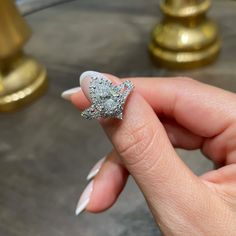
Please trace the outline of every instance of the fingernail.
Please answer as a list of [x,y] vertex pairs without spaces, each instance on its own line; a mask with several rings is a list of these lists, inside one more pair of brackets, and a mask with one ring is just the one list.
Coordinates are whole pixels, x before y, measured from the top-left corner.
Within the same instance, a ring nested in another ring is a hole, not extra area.
[[87,186],[83,192],[78,202],[75,213],[77,216],[86,209],[87,206],[90,200],[91,195],[93,190],[93,185],[94,181],[92,180]]
[[98,173],[100,171],[101,167],[106,159],[106,157],[104,157],[98,161],[91,170],[88,175],[86,179],[89,181],[90,180],[95,177]]
[[61,97],[65,99],[66,100],[70,100],[71,96],[76,93],[80,91],[82,89],[80,87],[76,87],[65,91],[61,94]]
[[106,76],[101,73],[94,71],[85,71],[87,72],[83,72],[80,77],[80,85],[84,93],[89,100],[90,98],[89,88],[91,80],[94,77],[103,77],[107,79]]

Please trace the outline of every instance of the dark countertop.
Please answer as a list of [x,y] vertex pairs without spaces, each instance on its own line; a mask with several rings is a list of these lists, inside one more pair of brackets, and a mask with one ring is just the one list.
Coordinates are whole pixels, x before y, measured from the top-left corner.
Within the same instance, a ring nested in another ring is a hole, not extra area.
[[[236,29],[234,25],[236,21],[236,2],[215,0],[210,14],[218,23],[221,29],[223,44],[222,51],[217,61],[213,64],[203,68],[184,72],[168,70],[154,67],[150,61],[146,50],[150,31],[160,17],[157,1],[129,0],[116,1],[104,0],[79,0],[65,3],[29,14],[26,18],[34,31],[34,35],[26,47],[26,51],[40,60],[48,67],[49,88],[46,94],[30,106],[20,112],[0,115],[0,236],[117,236],[121,235],[132,236],[153,236],[159,234],[141,194],[131,179],[127,187],[117,203],[112,209],[99,215],[85,213],[78,217],[73,214],[79,196],[86,184],[86,177],[93,164],[107,153],[111,147],[101,129],[94,120],[89,122],[81,119],[79,112],[70,104],[60,98],[60,93],[64,90],[78,85],[78,74],[86,70],[95,70],[107,72],[122,76],[160,76],[183,75],[191,76],[197,79],[236,92]],[[200,151],[190,152],[178,150],[180,154],[195,173],[200,174],[213,167],[211,163],[201,156]]]

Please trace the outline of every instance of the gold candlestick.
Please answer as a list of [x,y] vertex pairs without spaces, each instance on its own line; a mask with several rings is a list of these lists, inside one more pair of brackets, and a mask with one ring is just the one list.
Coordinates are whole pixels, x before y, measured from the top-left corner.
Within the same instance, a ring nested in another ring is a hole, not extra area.
[[207,17],[206,13],[211,4],[211,0],[166,0],[161,2],[161,9],[164,14],[164,18],[161,23],[156,26],[153,31],[151,43],[149,45],[149,49],[151,56],[155,63],[160,64],[166,67],[180,69],[195,68],[212,62],[217,56],[221,46],[218,34],[218,30],[216,24]]
[[31,35],[31,31],[14,4],[13,0],[3,0],[0,4],[0,112],[11,111],[15,110],[30,102],[40,95],[46,89],[46,70],[37,61],[30,57],[25,55],[22,50],[23,46]]

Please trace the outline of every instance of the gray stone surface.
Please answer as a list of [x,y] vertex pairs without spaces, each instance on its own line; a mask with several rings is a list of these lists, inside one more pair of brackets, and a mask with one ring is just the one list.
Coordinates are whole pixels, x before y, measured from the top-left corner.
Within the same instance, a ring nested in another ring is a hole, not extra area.
[[45,9],[49,7],[53,7],[58,4],[70,2],[68,1],[74,1],[72,0],[16,0],[16,3],[18,7],[22,14],[26,15],[27,14],[32,14],[38,11]]
[[[152,236],[160,234],[155,225],[141,194],[131,179],[116,205],[106,212],[99,215],[85,213],[78,217],[73,216],[77,200],[86,183],[86,175],[94,163],[110,150],[111,146],[96,121],[88,121],[82,120],[78,111],[67,102],[60,98],[60,94],[64,90],[78,85],[78,73],[89,69],[113,73],[119,76],[158,76],[187,75],[203,81],[236,92],[235,68],[236,44],[235,38],[236,30],[234,26],[236,5],[234,1],[215,1],[211,14],[218,22],[221,28],[223,43],[222,53],[216,63],[203,68],[184,72],[174,71],[154,67],[150,61],[146,50],[150,31],[160,17],[157,1],[129,0],[116,1],[104,0],[79,0],[60,5],[37,12],[28,16],[27,19],[34,31],[34,35],[26,47],[26,51],[37,58],[48,67],[49,89],[43,97],[27,108],[17,113],[0,115],[0,235],[7,236],[109,236],[118,236],[122,235],[135,236]],[[189,152],[178,149],[179,153],[196,174],[201,174],[212,168],[212,164],[202,156],[199,151]]]

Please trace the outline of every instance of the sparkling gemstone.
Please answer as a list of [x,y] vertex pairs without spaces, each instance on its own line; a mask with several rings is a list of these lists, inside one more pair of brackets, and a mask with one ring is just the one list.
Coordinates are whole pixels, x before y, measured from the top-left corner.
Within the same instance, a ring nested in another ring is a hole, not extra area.
[[119,95],[119,90],[115,89],[117,88],[112,88],[114,89],[110,89],[112,90],[110,91],[112,96],[114,97],[118,97]]
[[95,91],[95,96],[99,97],[100,98],[104,98],[108,96],[109,96],[109,87],[107,86],[99,86]]
[[117,105],[117,104],[114,100],[110,99],[108,99],[104,104],[104,108],[108,111],[114,111],[116,109]]
[[107,117],[122,119],[122,112],[124,103],[127,97],[133,88],[133,86],[131,82],[130,81],[126,81],[119,85],[115,85],[110,81],[101,76],[102,77],[98,77],[92,78],[90,85],[90,95],[92,99],[92,106],[83,112],[81,115],[87,119],[91,119],[100,117],[109,118]]

